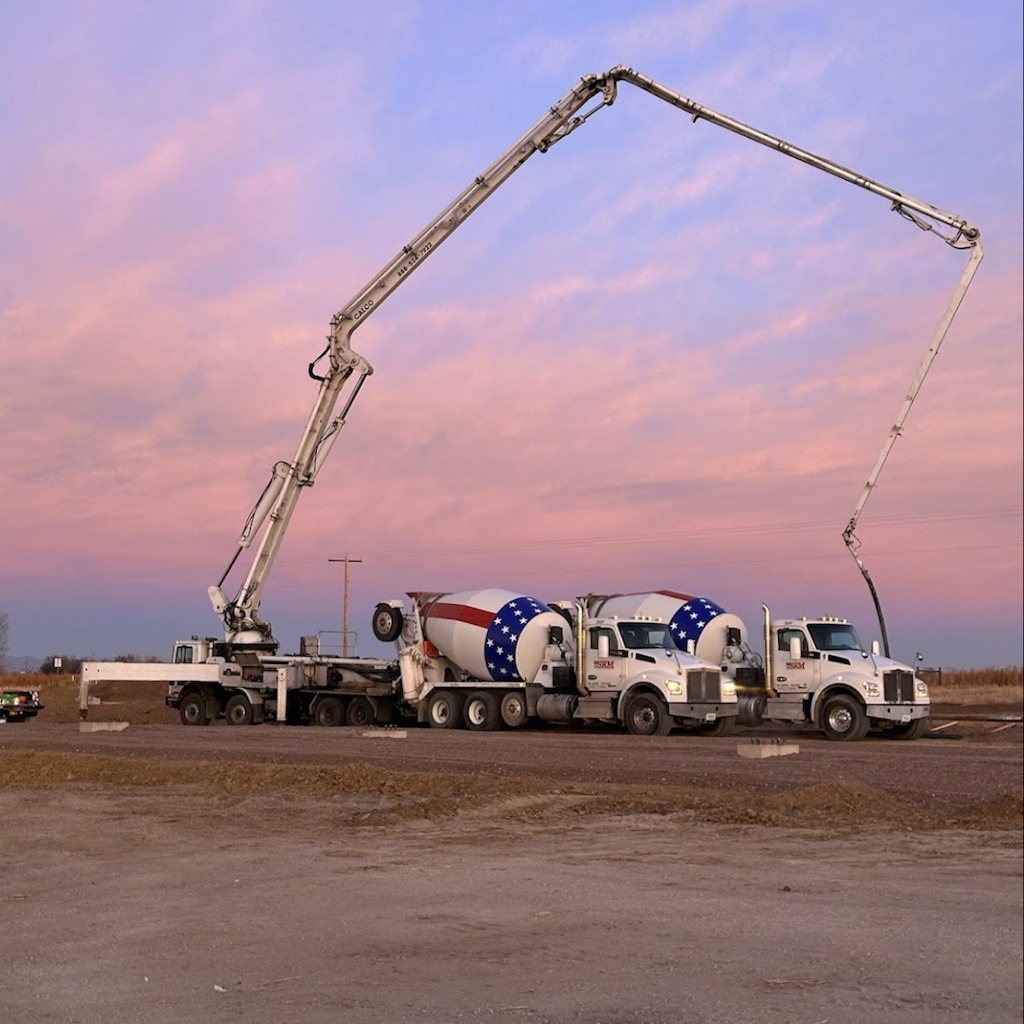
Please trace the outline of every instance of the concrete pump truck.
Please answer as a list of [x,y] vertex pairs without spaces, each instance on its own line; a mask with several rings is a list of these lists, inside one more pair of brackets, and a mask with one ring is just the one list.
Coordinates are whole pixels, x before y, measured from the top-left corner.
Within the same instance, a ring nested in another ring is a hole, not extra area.
[[[941,340],[981,258],[980,231],[968,221],[702,105],[623,65],[583,77],[399,251],[332,318],[325,348],[307,367],[319,389],[293,459],[274,463],[269,481],[244,523],[233,555],[221,578],[207,590],[223,629],[223,639],[196,636],[176,643],[170,664],[93,662],[82,665],[80,714],[87,718],[90,686],[105,680],[167,680],[167,704],[178,709],[183,724],[202,725],[222,717],[232,724],[249,724],[267,720],[323,724],[388,722],[403,716],[423,717],[415,690],[404,689],[398,661],[327,656],[308,637],[297,655],[282,654],[270,624],[260,617],[260,602],[301,493],[314,483],[341,432],[361,388],[374,369],[351,345],[352,335],[441,244],[535,153],[544,153],[582,126],[598,111],[615,103],[620,83],[629,84],[677,108],[694,121],[716,125],[883,198],[897,214],[924,230],[935,232],[953,248],[969,250],[971,257],[936,339]],[[238,587],[229,593],[226,583],[243,552],[250,552],[248,567]],[[716,714],[730,712],[730,694],[715,690]],[[694,661],[702,679],[718,678],[719,666]],[[651,716],[638,716],[640,732],[647,729]],[[666,720],[659,709],[659,730]]]

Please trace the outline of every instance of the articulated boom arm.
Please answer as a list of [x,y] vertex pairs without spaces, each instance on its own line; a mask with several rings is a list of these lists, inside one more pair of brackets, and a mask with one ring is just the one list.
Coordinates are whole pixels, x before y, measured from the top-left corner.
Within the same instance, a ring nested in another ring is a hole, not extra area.
[[[262,594],[302,488],[312,485],[338,435],[363,382],[374,371],[367,361],[351,349],[350,340],[353,333],[440,244],[534,153],[544,151],[571,132],[599,108],[614,101],[614,79],[589,75],[563,97],[551,110],[483,172],[337,312],[332,319],[326,348],[309,367],[309,375],[320,382],[319,393],[293,462],[274,465],[270,481],[246,521],[235,554],[217,585],[208,588],[212,605],[223,620],[226,640],[248,646],[276,647],[270,625],[257,617]],[[234,600],[228,600],[222,587],[242,551],[247,549],[268,519],[246,576]],[[356,377],[338,414],[333,413],[346,384],[355,373]],[[580,114],[581,109],[598,95],[601,99],[590,111]],[[326,366],[317,374],[317,365],[326,358]]]
[[890,429],[878,458],[867,480],[850,519],[843,533],[844,542],[860,571],[870,591],[879,623],[884,655],[890,657],[889,638],[877,590],[859,552],[860,543],[855,534],[859,520],[868,499],[876,486],[882,470],[899,436],[912,406],[936,357],[983,256],[980,240],[975,233],[970,257],[959,282],[955,289],[893,425]]
[[[586,75],[462,192],[333,316],[325,349],[309,367],[309,375],[320,383],[318,395],[293,461],[274,464],[270,480],[245,523],[234,556],[218,583],[208,589],[212,605],[223,620],[226,640],[239,645],[276,648],[270,625],[260,620],[258,612],[262,594],[302,488],[312,485],[342,427],[363,383],[373,371],[369,363],[351,349],[351,335],[441,243],[536,152],[543,152],[578,128],[594,113],[615,101],[618,82],[627,82],[690,114],[694,121],[706,120],[886,198],[895,210],[926,230],[937,230],[935,224],[951,229],[950,235],[940,234],[951,246],[962,248],[979,246],[979,230],[963,220],[733,119],[702,106],[622,65],[603,73]],[[260,536],[247,573],[234,599],[228,600],[223,587],[242,551]],[[334,412],[349,384],[340,412]]]

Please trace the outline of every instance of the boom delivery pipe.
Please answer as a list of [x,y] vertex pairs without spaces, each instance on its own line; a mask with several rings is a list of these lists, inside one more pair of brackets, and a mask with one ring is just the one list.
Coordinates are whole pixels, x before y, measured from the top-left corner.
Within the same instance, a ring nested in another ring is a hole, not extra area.
[[[621,64],[602,74],[587,74],[474,180],[388,262],[332,317],[325,350],[309,365],[309,375],[320,383],[316,400],[292,462],[275,463],[270,482],[252,510],[239,537],[235,553],[218,583],[208,588],[211,604],[224,623],[225,639],[237,645],[277,649],[270,624],[259,618],[261,597],[302,489],[312,485],[341,429],[361,386],[373,371],[368,361],[351,349],[351,335],[441,244],[535,153],[547,151],[616,99],[618,82],[626,82],[690,114],[694,121],[707,121],[885,198],[894,210],[926,230],[935,230],[954,248],[980,248],[980,231],[967,221],[697,103]],[[234,598],[228,599],[223,586],[243,551],[257,540],[248,570]]]

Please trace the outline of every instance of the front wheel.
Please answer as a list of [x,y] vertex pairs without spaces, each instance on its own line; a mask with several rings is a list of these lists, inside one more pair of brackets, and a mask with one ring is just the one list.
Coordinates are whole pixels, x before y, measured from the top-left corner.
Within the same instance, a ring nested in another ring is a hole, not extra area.
[[202,693],[193,690],[185,694],[182,698],[179,705],[179,712],[181,723],[187,726],[194,726],[209,725],[213,716],[208,712],[207,702]]
[[649,694],[640,694],[629,701],[625,713],[624,722],[628,731],[635,735],[667,735],[673,727],[673,720],[664,703],[656,696]]
[[854,697],[844,694],[840,694],[826,700],[821,713],[821,726],[827,739],[835,741],[858,741],[864,739],[869,729],[869,722],[862,705]]

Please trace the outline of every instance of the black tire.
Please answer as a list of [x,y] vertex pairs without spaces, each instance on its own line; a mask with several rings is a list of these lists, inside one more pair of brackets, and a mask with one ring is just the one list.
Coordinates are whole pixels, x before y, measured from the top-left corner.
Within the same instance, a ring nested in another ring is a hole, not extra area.
[[313,725],[324,727],[334,727],[341,726],[346,720],[346,711],[343,701],[337,697],[327,697],[320,700],[313,713]]
[[225,707],[225,720],[230,725],[253,725],[255,718],[253,706],[246,694],[242,693],[237,693],[230,698]]
[[869,722],[863,707],[856,698],[846,694],[839,694],[825,700],[820,716],[820,725],[827,739],[834,741],[853,742],[864,739],[869,729]]
[[491,691],[473,691],[467,697],[463,706],[463,718],[466,728],[473,731],[492,731],[498,728],[501,723],[500,709],[498,699]]
[[212,715],[209,710],[208,702],[203,694],[197,690],[189,690],[182,697],[179,704],[179,715],[182,724],[188,726],[198,726],[209,725],[212,719]]
[[358,727],[365,727],[372,726],[375,722],[376,717],[373,705],[366,697],[359,696],[351,699],[345,713],[346,725]]
[[667,735],[672,729],[674,722],[666,706],[660,698],[651,694],[641,694],[628,701],[624,716],[624,724],[630,733],[636,735]]
[[451,691],[439,690],[433,692],[428,699],[427,708],[427,720],[432,728],[449,729],[461,728],[464,724],[462,713],[462,695]]
[[736,723],[735,717],[730,716],[728,717],[720,717],[712,723],[706,723],[696,727],[695,733],[702,736],[717,737],[730,735],[733,731]]
[[372,627],[374,635],[378,641],[389,643],[398,639],[402,632],[404,621],[401,610],[385,603],[379,603],[375,609],[372,620]]
[[916,740],[927,731],[929,724],[929,718],[919,718],[907,723],[897,724],[883,731],[882,735],[886,738],[897,740]]
[[512,728],[522,727],[528,720],[528,710],[525,692],[521,690],[514,690],[505,693],[500,702],[499,711],[501,719],[505,726]]

